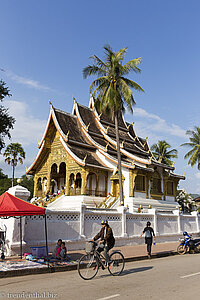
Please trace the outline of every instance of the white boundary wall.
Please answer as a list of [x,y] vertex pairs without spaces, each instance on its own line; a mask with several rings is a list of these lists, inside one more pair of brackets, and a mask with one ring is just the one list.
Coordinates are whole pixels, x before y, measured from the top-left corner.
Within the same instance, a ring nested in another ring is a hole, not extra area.
[[[143,239],[139,239],[139,236],[146,225],[147,221],[150,221],[157,237],[157,242],[162,242],[177,241],[184,231],[195,234],[199,233],[200,223],[200,217],[195,211],[190,215],[183,215],[177,210],[170,214],[162,214],[153,209],[149,209],[147,213],[129,213],[125,207],[119,207],[118,210],[86,210],[86,208],[83,204],[79,210],[69,211],[52,211],[48,210],[47,215],[48,238],[49,250],[51,251],[59,238],[67,242],[67,248],[70,250],[75,250],[84,249],[85,245],[85,241],[90,239],[99,232],[102,220],[107,219],[113,230],[116,241],[116,246],[127,245],[133,245],[145,243]],[[45,245],[44,218],[43,216],[28,216],[23,218],[23,251],[25,252],[30,251],[30,246],[38,246]],[[7,228],[9,228],[6,239],[9,250],[8,255],[19,253],[19,248],[20,244],[19,239],[19,220],[12,219],[5,220]]]

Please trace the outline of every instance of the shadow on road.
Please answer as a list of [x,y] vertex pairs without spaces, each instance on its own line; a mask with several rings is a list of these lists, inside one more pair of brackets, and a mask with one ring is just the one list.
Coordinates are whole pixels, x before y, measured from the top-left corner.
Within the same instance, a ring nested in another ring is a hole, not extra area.
[[[124,276],[126,276],[130,274],[135,273],[146,271],[153,269],[153,266],[151,266],[147,267],[134,268],[130,269],[125,269],[119,277]],[[102,274],[96,277],[96,279],[104,278],[105,277],[111,276],[113,275],[106,273],[108,274]]]
[[131,268],[133,269],[125,269],[121,275],[119,276],[124,276],[129,274],[141,272],[145,271],[150,270],[154,267],[153,266],[149,266],[149,267]]

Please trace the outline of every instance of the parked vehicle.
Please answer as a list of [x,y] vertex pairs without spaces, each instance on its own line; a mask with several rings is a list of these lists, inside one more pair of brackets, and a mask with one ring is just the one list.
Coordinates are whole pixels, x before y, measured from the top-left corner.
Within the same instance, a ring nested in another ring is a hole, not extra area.
[[184,239],[180,239],[180,243],[177,248],[177,250],[178,254],[182,255],[188,252],[192,252],[193,251],[197,253],[199,253],[200,251],[200,239],[192,239],[192,236],[187,233],[188,232],[183,232]]

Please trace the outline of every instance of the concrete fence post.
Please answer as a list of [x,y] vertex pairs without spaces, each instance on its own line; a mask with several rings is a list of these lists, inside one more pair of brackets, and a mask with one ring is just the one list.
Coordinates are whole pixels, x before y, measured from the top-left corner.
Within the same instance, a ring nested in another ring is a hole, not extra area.
[[121,217],[122,231],[122,237],[127,237],[126,222],[126,214],[127,208],[123,206],[119,206],[121,207],[118,207],[118,211],[121,213]]
[[199,225],[198,216],[198,212],[196,211],[191,212],[192,215],[196,217],[196,222],[197,232],[199,233],[200,230]]
[[177,220],[178,234],[182,233],[181,232],[181,226],[180,213],[179,209],[176,210],[175,211],[174,209],[173,214],[177,216]]
[[86,238],[85,234],[84,230],[85,231],[84,229],[85,225],[84,227],[85,218],[84,220],[85,215],[85,211],[86,207],[84,204],[81,204],[80,209],[80,237],[81,239],[85,239]]
[[157,213],[156,209],[152,208],[154,209],[148,209],[148,213],[152,215],[153,215],[154,229],[155,235],[159,235],[158,229],[157,218]]

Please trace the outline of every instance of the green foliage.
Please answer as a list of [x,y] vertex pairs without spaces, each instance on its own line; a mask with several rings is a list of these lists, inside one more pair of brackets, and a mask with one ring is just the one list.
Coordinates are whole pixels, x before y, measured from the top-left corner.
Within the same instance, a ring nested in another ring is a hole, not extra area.
[[[20,185],[26,188],[30,191],[31,195],[30,193],[29,201],[33,196],[34,186],[33,176],[23,175],[21,178],[21,180]],[[0,195],[7,191],[11,186],[12,188],[12,179],[3,174],[3,175],[7,177],[1,178],[1,175],[0,177]],[[14,180],[14,185],[17,185],[17,179]]]
[[126,105],[131,112],[133,111],[133,106],[135,103],[133,96],[132,88],[138,91],[143,91],[143,89],[135,82],[123,76],[128,75],[132,71],[133,71],[139,74],[140,70],[137,66],[141,63],[141,58],[137,58],[130,61],[123,65],[122,63],[127,52],[127,48],[120,49],[116,54],[109,45],[104,47],[106,57],[104,62],[95,55],[92,56],[93,64],[88,66],[83,69],[83,77],[86,78],[89,76],[94,75],[101,76],[93,81],[89,89],[90,92],[95,101],[95,105],[100,112],[105,112],[106,114],[114,116],[115,112],[124,111]]
[[14,174],[15,168],[17,165],[19,161],[21,165],[22,163],[23,165],[23,159],[25,159],[25,152],[22,147],[22,145],[18,143],[11,143],[11,144],[7,146],[6,150],[4,151],[3,155],[5,158],[5,162],[12,166],[13,170],[13,174],[12,179],[14,183]]
[[176,199],[179,204],[181,207],[182,212],[190,212],[196,210],[196,206],[194,201],[193,200],[192,196],[185,191],[187,190],[181,189],[183,190],[178,190],[177,192]]
[[190,142],[185,143],[180,146],[186,146],[191,148],[191,149],[189,152],[188,151],[184,157],[186,159],[188,159],[189,157],[188,164],[192,166],[192,167],[197,164],[199,171],[200,169],[200,127],[195,126],[194,129],[195,130],[190,130],[186,131],[186,134],[190,136],[189,137]]
[[151,147],[151,150],[155,158],[161,163],[166,164],[172,166],[173,164],[172,158],[177,158],[178,156],[178,151],[175,149],[171,149],[173,150],[167,151],[172,147],[164,140],[159,140],[157,144],[153,144]]
[[1,168],[0,169],[0,179],[4,179],[9,177],[8,176],[4,174]]
[[[8,109],[7,109],[2,105],[0,105],[0,152],[5,146],[4,139],[7,135],[10,139],[11,138],[10,131],[12,129],[15,122],[15,119],[8,114]],[[2,102],[5,97],[7,96],[11,96],[7,87],[6,87],[4,82],[0,80],[0,101]]]
[[29,201],[32,197],[33,198],[34,187],[34,183],[33,176],[27,175],[23,175],[21,178],[22,180],[20,184],[22,186],[26,188],[30,191],[31,195],[30,193]]
[[[0,179],[0,195],[7,191],[11,186],[12,188],[12,179],[10,178],[2,178],[4,179]],[[17,183],[16,179],[15,181],[14,179],[14,185],[18,184]]]
[[93,64],[88,66],[83,69],[83,77],[86,78],[94,75],[98,77],[96,80],[94,80],[90,86],[89,91],[94,100],[94,104],[98,112],[102,113],[103,112],[107,115],[111,117],[115,120],[115,127],[117,147],[119,178],[120,201],[123,206],[123,190],[122,181],[121,158],[120,148],[119,131],[118,119],[120,114],[125,111],[125,105],[129,111],[133,112],[133,107],[135,104],[132,89],[139,91],[143,91],[143,89],[135,82],[125,77],[127,75],[132,71],[136,73],[140,72],[138,66],[141,62],[141,57],[131,60],[123,65],[122,63],[125,57],[127,50],[127,48],[120,49],[116,54],[109,45],[104,47],[105,53],[105,60],[103,61],[95,55],[92,56]]

